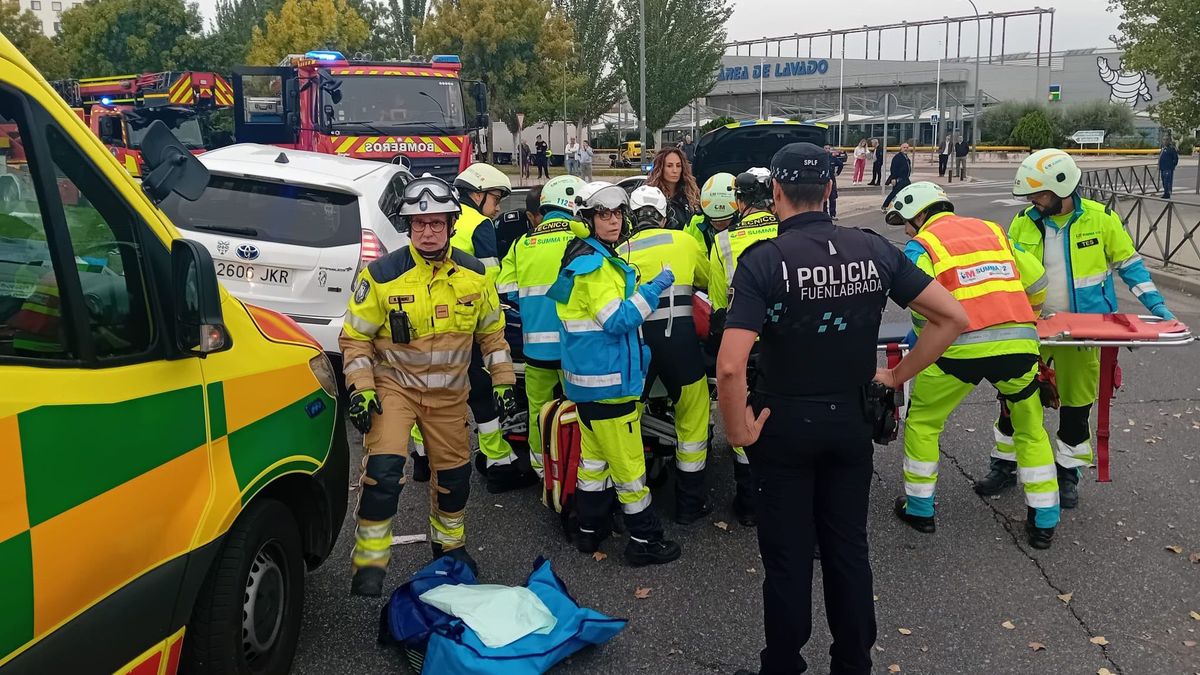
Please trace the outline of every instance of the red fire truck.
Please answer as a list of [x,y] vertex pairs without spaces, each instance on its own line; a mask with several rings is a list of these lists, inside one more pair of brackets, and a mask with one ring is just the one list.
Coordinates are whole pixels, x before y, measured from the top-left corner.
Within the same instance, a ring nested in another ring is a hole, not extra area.
[[232,80],[234,93],[234,134],[237,142],[256,142],[297,149],[402,164],[415,175],[428,173],[450,180],[473,161],[474,144],[471,133],[488,126],[486,91],[482,82],[470,83],[474,112],[468,113],[460,76],[461,62],[458,56],[435,56],[426,61],[373,62],[352,60],[335,51],[315,51],[287,57],[278,67],[245,67],[235,70]]
[[141,176],[140,143],[150,124],[157,119],[163,121],[183,144],[197,154],[213,146],[202,115],[207,111],[233,106],[233,90],[228,81],[216,73],[187,71],[170,71],[135,75],[57,81],[51,84],[77,112],[133,176]]

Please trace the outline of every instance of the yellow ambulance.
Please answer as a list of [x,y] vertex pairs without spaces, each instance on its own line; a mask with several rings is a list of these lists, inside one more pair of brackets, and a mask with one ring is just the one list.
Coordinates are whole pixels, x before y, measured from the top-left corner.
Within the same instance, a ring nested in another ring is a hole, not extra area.
[[162,142],[156,168],[139,187],[11,43],[0,35],[0,154],[5,187],[0,192],[0,673],[284,673],[290,668],[300,629],[305,574],[328,556],[345,515],[348,489],[348,447],[337,407],[335,374],[317,344],[285,316],[240,303],[218,286],[211,259],[203,247],[183,239],[154,203],[169,191],[197,194],[207,183],[207,172],[190,155]]

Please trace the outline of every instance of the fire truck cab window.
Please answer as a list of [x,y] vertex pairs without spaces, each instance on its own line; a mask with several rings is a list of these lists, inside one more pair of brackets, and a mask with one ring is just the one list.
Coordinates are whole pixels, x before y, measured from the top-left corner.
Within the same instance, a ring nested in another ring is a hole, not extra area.
[[345,76],[341,78],[341,101],[335,104],[327,94],[323,102],[334,107],[334,124],[368,123],[377,127],[423,127],[425,136],[431,131],[428,125],[432,124],[450,131],[464,128],[463,102],[460,83],[454,79],[434,77],[360,76]]

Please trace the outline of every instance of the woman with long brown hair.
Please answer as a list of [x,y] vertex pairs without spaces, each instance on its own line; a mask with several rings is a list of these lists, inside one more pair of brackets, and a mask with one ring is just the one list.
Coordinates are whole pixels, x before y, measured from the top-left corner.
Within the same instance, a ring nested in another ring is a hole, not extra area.
[[690,221],[693,215],[699,212],[699,191],[689,163],[681,150],[676,147],[662,149],[655,157],[652,169],[644,185],[659,188],[667,198],[670,206],[668,227],[672,229],[683,229]]

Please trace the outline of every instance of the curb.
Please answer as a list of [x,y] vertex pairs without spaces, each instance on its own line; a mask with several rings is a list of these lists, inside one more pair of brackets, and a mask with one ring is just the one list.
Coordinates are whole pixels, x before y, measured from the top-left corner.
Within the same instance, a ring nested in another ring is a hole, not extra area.
[[1190,296],[1200,296],[1200,278],[1190,275],[1186,276],[1182,274],[1159,267],[1148,263],[1146,266],[1155,284],[1161,289],[1167,289],[1183,293]]

